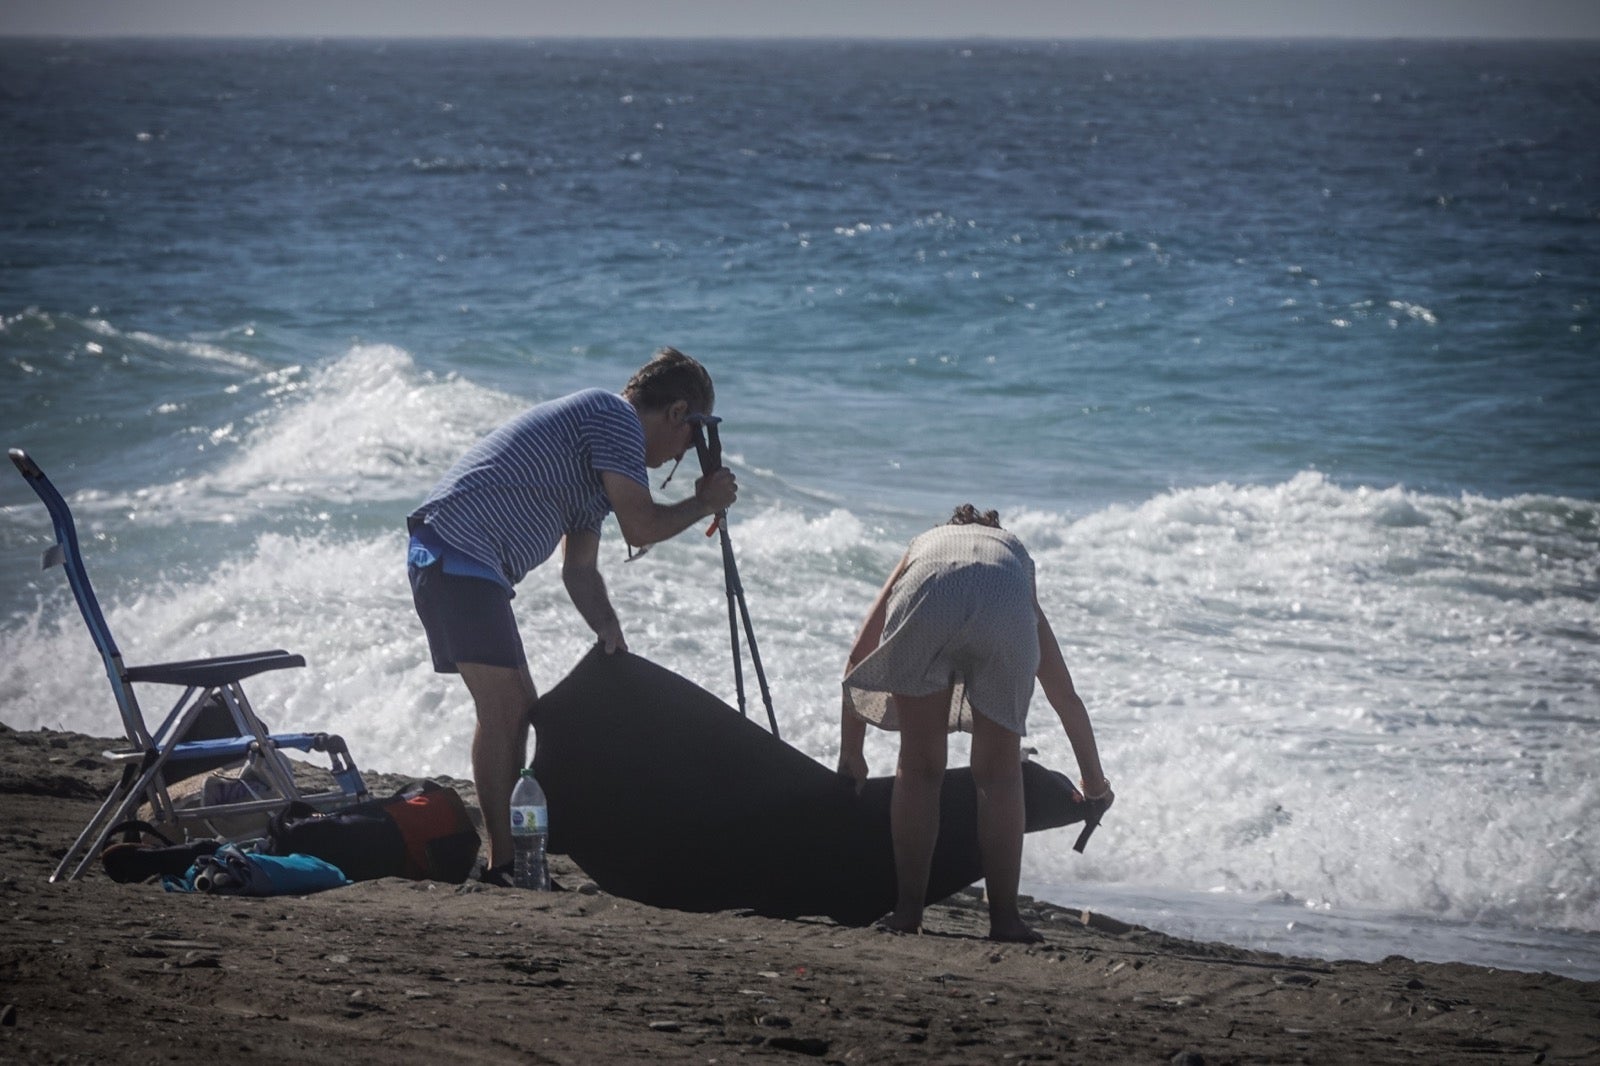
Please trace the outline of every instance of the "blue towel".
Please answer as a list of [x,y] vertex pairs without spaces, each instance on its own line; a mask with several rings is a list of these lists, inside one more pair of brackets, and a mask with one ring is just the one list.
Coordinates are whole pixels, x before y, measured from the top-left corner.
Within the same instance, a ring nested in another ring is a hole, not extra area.
[[321,859],[306,855],[272,856],[243,851],[237,844],[226,844],[213,854],[199,857],[182,878],[166,877],[163,882],[166,891],[253,896],[301,895],[352,884],[339,868]]

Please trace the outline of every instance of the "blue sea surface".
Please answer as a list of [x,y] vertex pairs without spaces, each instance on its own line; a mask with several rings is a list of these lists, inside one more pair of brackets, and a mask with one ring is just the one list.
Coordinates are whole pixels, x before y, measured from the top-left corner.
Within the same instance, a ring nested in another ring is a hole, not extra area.
[[[341,731],[366,766],[465,775],[473,712],[461,685],[431,673],[404,579],[403,516],[465,447],[523,405],[594,385],[616,388],[663,343],[697,355],[715,375],[724,441],[743,490],[730,528],[785,739],[830,765],[837,748],[837,678],[853,629],[908,538],[966,500],[998,509],[1038,561],[1039,591],[1089,706],[1120,800],[1085,856],[1051,834],[1028,838],[1024,887],[1191,935],[1312,954],[1452,958],[1600,979],[1600,309],[1600,44],[1458,42],[67,41],[0,39],[0,430],[48,470],[78,510],[99,592],[131,662],[284,646],[307,654],[309,669],[263,679],[258,699],[304,725]],[[0,480],[0,722],[114,732],[104,681],[58,573],[36,570],[49,522],[20,479]],[[627,567],[614,529],[601,559],[632,647],[733,701],[717,543],[691,532]],[[592,639],[548,567],[520,587],[516,607],[539,686],[556,683]],[[1042,699],[1028,741],[1053,766],[1073,763]],[[873,772],[893,769],[893,739],[871,738]]]

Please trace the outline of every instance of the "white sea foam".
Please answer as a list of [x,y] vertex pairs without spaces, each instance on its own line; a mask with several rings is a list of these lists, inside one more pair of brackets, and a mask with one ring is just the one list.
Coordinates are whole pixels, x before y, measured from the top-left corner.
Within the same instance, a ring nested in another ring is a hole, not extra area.
[[309,372],[296,365],[263,372],[248,383],[268,405],[246,425],[197,426],[215,439],[230,439],[238,444],[218,466],[176,483],[141,486],[122,491],[65,492],[82,517],[138,515],[140,521],[154,526],[237,521],[242,502],[255,513],[281,508],[313,514],[370,502],[411,501],[478,436],[520,408],[517,400],[450,375],[438,376],[417,368],[411,354],[389,345],[359,345],[325,367]]
[[[1156,847],[1109,848],[1083,863],[1086,872],[1113,880],[1292,894],[1349,906],[1381,906],[1453,917],[1521,917],[1581,929],[1600,929],[1592,820],[1600,805],[1592,736],[1600,715],[1588,663],[1599,628],[1594,507],[1576,501],[1445,499],[1392,490],[1345,490],[1311,473],[1272,487],[1217,486],[1167,495],[1137,508],[1112,508],[1068,526],[1049,515],[1026,515],[1013,525],[1034,547],[1046,609],[1057,618],[1123,787],[1116,813],[1121,830]],[[1064,848],[1054,841],[1033,853],[1041,878],[1061,877]],[[1065,760],[1059,740],[1046,736],[1040,748]]]
[[223,493],[266,494],[271,499],[316,499],[333,502],[361,499],[409,499],[432,472],[443,469],[486,429],[519,409],[515,400],[452,377],[441,378],[417,370],[410,354],[391,345],[362,345],[309,377],[300,396],[272,411],[251,434],[250,446],[210,478],[207,488]]

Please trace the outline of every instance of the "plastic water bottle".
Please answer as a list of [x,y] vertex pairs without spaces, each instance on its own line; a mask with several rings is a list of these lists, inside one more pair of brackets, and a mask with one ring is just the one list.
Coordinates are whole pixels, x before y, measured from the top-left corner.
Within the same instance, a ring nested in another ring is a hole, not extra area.
[[548,819],[546,798],[531,769],[524,768],[510,799],[510,821],[514,850],[513,885],[519,888],[548,891],[550,883],[546,854]]

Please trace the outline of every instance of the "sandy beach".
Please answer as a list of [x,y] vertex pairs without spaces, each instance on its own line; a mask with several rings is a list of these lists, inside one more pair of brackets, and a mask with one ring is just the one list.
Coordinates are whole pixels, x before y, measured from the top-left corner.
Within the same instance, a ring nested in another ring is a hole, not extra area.
[[[1068,907],[1032,906],[1046,943],[1027,947],[987,942],[982,901],[974,890],[930,908],[924,936],[898,936],[816,920],[780,921],[733,913],[693,914],[655,909],[602,893],[562,856],[552,870],[566,891],[547,894],[388,879],[303,897],[247,898],[170,894],[154,884],[118,885],[97,872],[76,883],[49,885],[47,874],[113,779],[104,740],[68,733],[0,728],[0,1061],[21,1063],[280,1062],[329,1057],[346,1062],[724,1062],[749,1059],[859,1063],[1120,1062],[1237,1063],[1551,1063],[1600,1061],[1600,982],[1392,957],[1376,964],[1290,958],[1177,939]],[[380,794],[409,779],[402,774],[368,774]],[[470,782],[451,781],[470,801]]]

